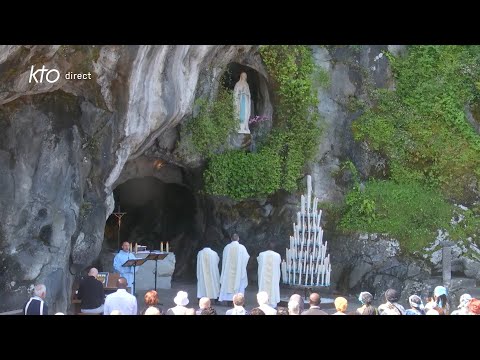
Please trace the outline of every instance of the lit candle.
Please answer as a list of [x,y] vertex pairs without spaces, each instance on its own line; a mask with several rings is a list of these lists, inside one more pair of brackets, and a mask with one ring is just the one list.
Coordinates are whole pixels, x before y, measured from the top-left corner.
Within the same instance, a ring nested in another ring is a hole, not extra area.
[[169,242],[166,242],[166,251],[168,254],[169,250]]
[[130,243],[129,248],[129,252],[132,252],[132,243]]
[[163,242],[161,242],[160,245],[160,251],[163,252]]

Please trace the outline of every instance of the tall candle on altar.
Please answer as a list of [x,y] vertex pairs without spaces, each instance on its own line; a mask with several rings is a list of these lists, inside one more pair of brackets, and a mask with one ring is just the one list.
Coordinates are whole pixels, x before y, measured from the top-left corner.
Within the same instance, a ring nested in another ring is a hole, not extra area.
[[160,251],[163,252],[163,242],[161,242],[160,245]]
[[168,254],[169,250],[169,242],[166,242],[166,251]]

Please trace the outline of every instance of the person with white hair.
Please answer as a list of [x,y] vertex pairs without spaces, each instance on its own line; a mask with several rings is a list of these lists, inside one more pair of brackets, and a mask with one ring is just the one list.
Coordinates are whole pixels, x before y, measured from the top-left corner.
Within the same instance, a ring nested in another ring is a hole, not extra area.
[[200,309],[196,310],[195,315],[201,315],[202,311],[207,308],[211,306],[211,302],[210,298],[206,297],[201,297],[199,301],[199,308]]
[[43,284],[37,284],[34,288],[33,296],[26,302],[23,308],[23,315],[48,315],[48,307],[45,302],[46,292],[46,286]]
[[[303,308],[301,305],[301,304],[297,298],[293,298],[291,297],[288,303],[288,311],[289,315],[300,315],[303,310]],[[303,304],[303,299],[302,302]]]
[[469,302],[472,298],[470,294],[464,293],[460,298],[460,302],[458,306],[458,309],[453,311],[451,314],[452,315],[468,315],[468,304]]
[[248,285],[247,266],[250,256],[247,251],[245,246],[239,243],[239,238],[238,234],[234,234],[230,243],[225,246],[222,257],[222,268],[220,278],[220,288],[219,301],[233,301],[233,295],[237,293],[245,293],[245,289]]
[[113,310],[119,310],[122,315],[137,315],[137,300],[135,296],[127,292],[127,278],[121,277],[116,281],[117,291],[108,295],[105,299],[104,308],[104,315],[111,315]]
[[104,305],[103,305],[105,298],[104,288],[102,282],[97,280],[98,270],[93,267],[88,271],[88,276],[82,279],[80,283],[77,295],[77,298],[81,300],[81,312],[89,314],[102,314],[104,310]]
[[186,315],[187,310],[186,305],[188,305],[189,301],[188,297],[188,293],[184,291],[179,291],[174,299],[174,304],[175,302],[176,306],[168,309],[166,315]]
[[207,247],[198,252],[197,257],[197,298],[206,297],[210,299],[218,299],[220,288],[220,278],[219,263],[220,259],[217,253],[209,247]]
[[264,311],[265,315],[276,315],[277,312],[276,309],[269,305],[269,300],[268,293],[264,291],[260,291],[262,292],[257,293],[257,301],[261,310]]
[[304,300],[302,296],[298,294],[292,294],[289,299],[288,306],[289,311],[289,315],[301,315],[301,314],[304,310],[305,305]]

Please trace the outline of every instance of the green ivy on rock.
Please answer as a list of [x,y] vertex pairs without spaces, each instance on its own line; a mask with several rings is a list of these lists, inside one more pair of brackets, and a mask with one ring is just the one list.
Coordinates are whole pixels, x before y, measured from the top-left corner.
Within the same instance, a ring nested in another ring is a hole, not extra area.
[[341,221],[343,229],[387,233],[401,240],[402,249],[416,251],[435,238],[438,229],[445,229],[456,239],[478,232],[478,213],[467,211],[461,229],[450,224],[451,217],[459,211],[452,203],[472,204],[480,188],[480,138],[467,119],[467,110],[472,109],[473,115],[480,96],[480,46],[410,46],[406,56],[397,58],[387,53],[396,79],[396,91],[376,90],[376,106],[368,110],[353,123],[353,132],[356,140],[366,142],[372,150],[379,152],[387,159],[389,172],[386,181],[381,182],[371,179],[365,185],[365,192],[360,192],[356,186],[347,196],[345,214]]
[[278,46],[270,45],[260,47],[260,53],[273,82],[274,98],[274,110],[273,129],[260,148],[257,153],[248,153],[243,151],[231,150],[210,157],[204,176],[206,192],[212,194],[226,196],[239,200],[270,195],[281,189],[288,191],[295,191],[298,186],[298,181],[303,175],[302,171],[307,161],[311,160],[314,154],[320,138],[321,130],[318,124],[317,98],[313,88],[313,78],[316,70],[311,49],[306,46]]

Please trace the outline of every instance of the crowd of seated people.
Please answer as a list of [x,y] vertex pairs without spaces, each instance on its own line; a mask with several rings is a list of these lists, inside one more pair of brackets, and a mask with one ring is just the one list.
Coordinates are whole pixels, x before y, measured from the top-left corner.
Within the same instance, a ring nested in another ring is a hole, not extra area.
[[[427,298],[425,305],[418,294],[409,295],[407,307],[399,303],[400,293],[394,289],[389,289],[383,294],[384,302],[377,307],[373,306],[374,298],[370,292],[361,292],[357,299],[361,305],[353,311],[348,311],[349,301],[344,297],[337,297],[334,301],[335,311],[330,311],[321,305],[321,296],[317,293],[311,293],[308,300],[309,306],[305,310],[305,303],[303,297],[298,294],[294,294],[289,298],[287,306],[272,307],[269,303],[269,298],[267,292],[263,291],[258,292],[256,296],[257,304],[250,304],[249,311],[245,306],[245,296],[242,292],[233,295],[233,307],[225,311],[225,315],[331,315],[395,315],[480,315],[480,301],[467,294],[461,296],[457,309],[451,311],[447,288],[443,286],[438,286],[434,289],[432,298]],[[96,280],[97,269],[92,268],[81,282],[78,292],[78,296],[82,301],[81,313],[91,313],[109,315],[219,315],[219,310],[212,305],[212,300],[204,296],[198,300],[198,308],[189,307],[189,295],[185,290],[178,291],[173,300],[175,305],[164,312],[159,306],[159,299],[158,292],[154,290],[147,291],[144,296],[144,304],[139,312],[136,297],[127,291],[127,279],[123,277],[118,278],[116,291],[104,297],[102,282]],[[45,284],[37,284],[33,290],[33,295],[25,304],[23,308],[23,315],[48,315],[48,307],[45,300],[47,290]],[[54,314],[64,314],[59,312]]]

